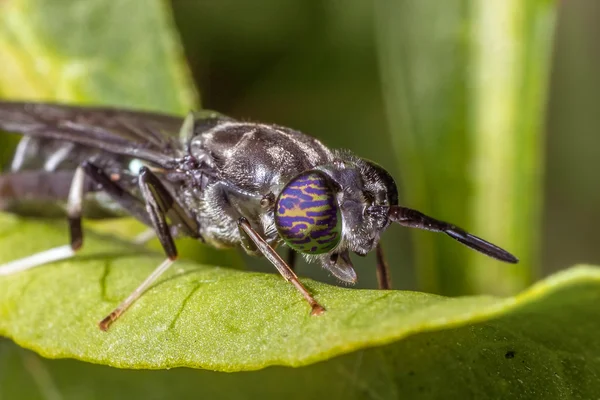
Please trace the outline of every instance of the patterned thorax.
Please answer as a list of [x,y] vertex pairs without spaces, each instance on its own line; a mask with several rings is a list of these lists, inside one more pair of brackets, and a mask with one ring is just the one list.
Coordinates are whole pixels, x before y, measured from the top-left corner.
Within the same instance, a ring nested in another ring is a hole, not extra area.
[[332,250],[340,243],[342,222],[341,215],[336,202],[336,195],[329,183],[329,179],[324,173],[317,171],[308,171],[297,176],[284,187],[277,200],[275,214],[275,224],[279,234],[290,247],[298,252],[312,254],[322,254]]

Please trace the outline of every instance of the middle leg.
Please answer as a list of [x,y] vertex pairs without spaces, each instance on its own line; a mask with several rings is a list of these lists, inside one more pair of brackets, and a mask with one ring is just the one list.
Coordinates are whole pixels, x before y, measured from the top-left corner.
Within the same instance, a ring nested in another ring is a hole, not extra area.
[[392,288],[392,284],[388,264],[385,258],[381,243],[378,243],[376,248],[377,266],[377,277],[379,289],[388,290]]
[[199,233],[199,229],[196,221],[191,219],[180,204],[168,191],[159,179],[147,167],[140,169],[139,180],[140,190],[146,206],[146,210],[153,228],[164,250],[167,257],[136,289],[99,323],[100,330],[106,331],[114,321],[118,319],[163,273],[167,271],[177,258],[178,254],[169,225],[166,218],[168,213],[172,222],[183,228],[184,232],[193,237],[202,239]]

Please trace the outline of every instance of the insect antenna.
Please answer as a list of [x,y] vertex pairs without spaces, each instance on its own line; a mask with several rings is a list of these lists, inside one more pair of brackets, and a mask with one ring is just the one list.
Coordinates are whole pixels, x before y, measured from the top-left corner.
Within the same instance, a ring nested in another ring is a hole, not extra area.
[[442,232],[463,244],[473,249],[498,260],[510,263],[517,263],[518,259],[514,255],[499,247],[465,231],[461,228],[443,221],[438,220],[428,216],[416,210],[400,206],[389,206],[388,216],[392,221],[404,226],[438,232]]

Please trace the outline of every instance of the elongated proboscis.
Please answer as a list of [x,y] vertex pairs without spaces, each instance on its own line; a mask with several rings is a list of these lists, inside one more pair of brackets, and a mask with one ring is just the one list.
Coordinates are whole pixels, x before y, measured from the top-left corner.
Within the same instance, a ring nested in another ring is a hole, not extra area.
[[438,220],[428,216],[416,210],[400,206],[391,206],[388,212],[388,216],[390,220],[404,226],[432,231],[445,233],[454,239],[467,246],[486,255],[504,262],[513,263],[517,263],[518,259],[513,255],[507,251],[497,246],[467,232],[461,228],[443,221]]

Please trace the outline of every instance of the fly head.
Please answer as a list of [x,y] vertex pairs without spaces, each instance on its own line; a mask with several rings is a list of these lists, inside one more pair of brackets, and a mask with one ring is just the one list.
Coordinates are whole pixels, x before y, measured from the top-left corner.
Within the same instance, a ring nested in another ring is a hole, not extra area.
[[323,169],[335,184],[337,188],[337,200],[343,220],[343,233],[340,250],[345,250],[364,256],[375,248],[379,241],[381,233],[391,224],[388,215],[389,207],[398,205],[398,193],[396,185],[390,174],[384,169],[374,162],[356,157],[348,153],[340,153],[336,162],[332,165],[324,166]]
[[388,214],[389,207],[397,204],[398,198],[396,186],[392,178],[383,168],[372,162],[355,157],[347,153],[340,153],[334,163],[322,166],[302,173],[291,180],[282,190],[277,199],[275,209],[275,224],[279,234],[289,247],[305,255],[310,259],[316,259],[339,279],[352,284],[357,280],[349,255],[350,251],[362,256],[375,248],[382,232],[390,225]]
[[285,186],[277,200],[275,214],[275,223],[281,237],[293,249],[321,262],[322,266],[343,282],[354,283],[357,278],[350,259],[350,252],[363,257],[377,247],[382,233],[392,222],[400,225],[444,233],[468,247],[504,262],[517,263],[517,259],[507,251],[456,226],[427,216],[420,212],[398,205],[398,192],[394,180],[386,170],[372,161],[359,158],[347,152],[338,152],[334,162],[300,174]]

